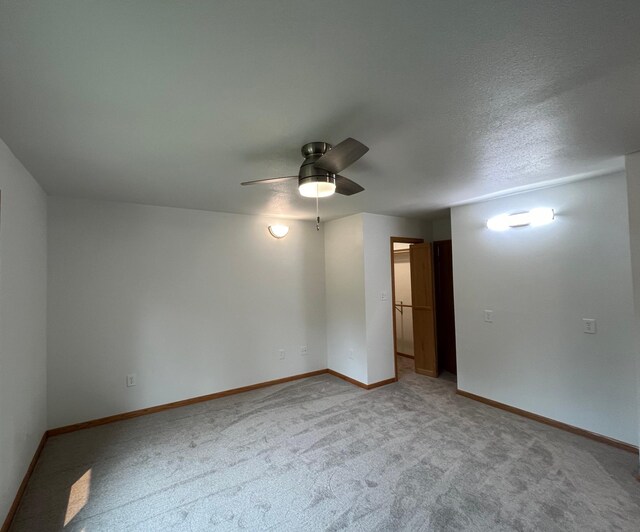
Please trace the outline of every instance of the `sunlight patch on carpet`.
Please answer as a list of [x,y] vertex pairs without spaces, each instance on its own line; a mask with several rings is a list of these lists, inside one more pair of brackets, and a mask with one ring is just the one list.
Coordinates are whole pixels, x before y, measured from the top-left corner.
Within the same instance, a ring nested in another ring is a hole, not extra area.
[[71,487],[64,522],[64,527],[82,510],[89,500],[91,479],[91,469],[88,469]]

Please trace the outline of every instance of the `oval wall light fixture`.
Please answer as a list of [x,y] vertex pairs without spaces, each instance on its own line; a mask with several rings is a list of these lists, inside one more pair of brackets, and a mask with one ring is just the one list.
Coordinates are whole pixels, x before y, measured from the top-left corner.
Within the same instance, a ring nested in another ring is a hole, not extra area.
[[276,224],[268,226],[269,233],[275,238],[278,239],[284,238],[288,234],[289,230],[289,226],[281,224]]
[[504,231],[510,228],[529,226],[535,227],[545,225],[551,222],[555,219],[555,211],[551,208],[535,208],[530,211],[514,213],[515,214],[503,214],[490,218],[486,224],[489,229],[496,231]]

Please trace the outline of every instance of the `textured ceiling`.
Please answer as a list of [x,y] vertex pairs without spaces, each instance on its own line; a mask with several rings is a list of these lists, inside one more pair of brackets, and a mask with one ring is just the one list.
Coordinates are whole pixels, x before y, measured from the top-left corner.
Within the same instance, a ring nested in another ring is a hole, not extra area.
[[640,149],[640,1],[535,1],[301,1],[65,1],[0,1],[0,136],[49,194],[223,211],[312,219],[315,201],[298,197],[295,184],[266,187],[240,187],[241,181],[298,173],[301,144],[316,140],[336,143],[350,135],[370,146],[370,153],[343,173],[366,187],[360,195],[320,200],[325,218],[363,211],[418,216],[434,215],[447,206],[507,189],[576,176],[603,173],[621,168],[621,155]]

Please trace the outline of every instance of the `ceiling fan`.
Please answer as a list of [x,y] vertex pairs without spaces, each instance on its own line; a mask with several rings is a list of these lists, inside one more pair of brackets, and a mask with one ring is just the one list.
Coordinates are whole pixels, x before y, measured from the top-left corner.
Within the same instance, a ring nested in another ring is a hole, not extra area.
[[351,180],[338,174],[343,170],[358,160],[370,149],[366,146],[353,138],[348,138],[335,146],[325,142],[311,142],[302,146],[301,151],[304,160],[299,170],[298,175],[272,178],[243,182],[242,186],[257,184],[271,184],[285,181],[298,178],[298,190],[303,197],[317,198],[327,197],[336,193],[349,196],[364,191],[363,187]]

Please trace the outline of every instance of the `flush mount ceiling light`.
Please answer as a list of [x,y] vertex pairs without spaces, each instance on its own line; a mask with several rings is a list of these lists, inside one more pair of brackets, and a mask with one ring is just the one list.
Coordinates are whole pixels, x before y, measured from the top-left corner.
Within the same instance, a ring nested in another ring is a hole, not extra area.
[[529,226],[533,227],[538,226],[545,225],[553,221],[555,217],[555,211],[551,208],[537,208],[530,211],[508,214],[503,214],[490,218],[487,222],[487,227],[494,231],[504,231],[510,228]]
[[269,233],[275,238],[278,239],[284,238],[289,232],[289,227],[285,225],[281,224],[276,224],[268,226]]
[[334,194],[336,190],[336,178],[335,174],[330,174],[325,172],[323,175],[315,175],[302,178],[299,179],[299,192],[303,197],[316,198],[322,198],[330,196]]

